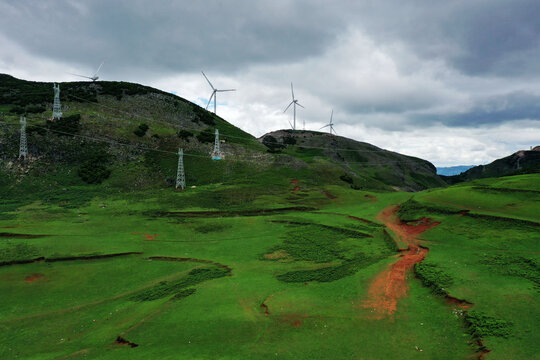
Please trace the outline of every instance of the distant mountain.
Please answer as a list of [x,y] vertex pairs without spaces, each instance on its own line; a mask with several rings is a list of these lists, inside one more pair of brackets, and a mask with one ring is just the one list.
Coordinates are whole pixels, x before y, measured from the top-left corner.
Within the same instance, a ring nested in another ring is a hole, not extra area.
[[439,175],[443,175],[448,176],[457,175],[475,166],[476,165],[463,165],[465,166],[461,166],[441,167],[437,167],[437,174]]
[[530,150],[521,150],[511,155],[494,161],[491,164],[475,166],[464,172],[458,175],[449,176],[440,175],[447,183],[452,184],[482,178],[496,177],[530,173],[540,173],[540,146],[536,146]]
[[350,183],[352,188],[397,189],[407,191],[416,191],[428,188],[446,186],[445,182],[437,175],[435,166],[429,162],[425,160],[382,149],[367,143],[357,141],[344,137],[316,131],[298,130],[277,130],[264,135],[258,140],[270,147],[274,146],[280,153],[290,155],[298,159],[302,159],[315,168],[320,168],[324,163],[325,171],[329,171],[334,167],[336,172],[341,171],[341,180]]
[[[353,189],[390,191],[397,190],[415,191],[447,185],[436,173],[435,167],[427,161],[384,150],[369,144],[321,132],[282,130],[273,132],[258,139],[195,104],[172,94],[134,83],[102,81],[84,81],[61,83],[60,99],[62,103],[63,118],[55,121],[48,121],[52,113],[53,83],[20,80],[5,74],[0,74],[0,186],[40,191],[58,183],[67,188],[68,184],[75,186],[95,186],[96,194],[106,191],[129,191],[170,187],[175,183],[179,148],[183,149],[187,184],[199,186],[213,184],[242,184],[266,191],[271,184],[287,186],[294,180],[312,186],[337,185]],[[28,161],[18,161],[20,132],[19,117],[26,113],[28,153]],[[223,160],[217,162],[211,159],[216,130],[219,130]]]

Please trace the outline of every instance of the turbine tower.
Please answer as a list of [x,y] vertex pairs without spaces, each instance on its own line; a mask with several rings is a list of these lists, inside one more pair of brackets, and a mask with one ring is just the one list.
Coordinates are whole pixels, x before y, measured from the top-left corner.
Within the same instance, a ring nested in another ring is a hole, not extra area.
[[[298,103],[298,102],[297,98],[296,100],[294,94],[293,85],[291,81],[291,88],[292,100],[290,104],[285,108],[284,113],[288,110],[291,105],[293,105],[293,124],[291,124],[292,129],[295,130],[296,130],[296,107],[297,105],[303,108],[305,107]],[[304,122],[304,131],[305,129],[305,120]]]
[[220,160],[222,159],[222,155],[220,150],[220,146],[219,133],[218,129],[215,129],[215,140],[214,149],[212,153],[212,159],[215,160]]
[[175,189],[181,188],[181,190],[185,190],[185,178],[183,162],[183,150],[179,148],[178,155],[178,164],[177,173],[176,184]]
[[212,83],[211,83],[203,71],[202,73],[203,75],[211,87],[213,91],[211,95],[207,104],[206,109],[208,109],[208,107],[210,104],[212,100],[213,97],[214,101],[214,114],[216,114],[216,100],[217,92],[223,92],[236,91],[236,89],[226,89],[220,90],[215,88]]
[[60,89],[59,84],[54,83],[56,84],[53,84],[54,94],[54,99],[52,115],[52,120],[57,119],[61,117],[62,116],[60,100]]
[[105,61],[104,59],[100,65],[97,70],[93,75],[94,76],[86,76],[77,74],[69,73],[72,75],[78,76],[80,77],[87,78],[93,81],[95,81],[99,79],[99,78],[98,74],[103,65]]
[[319,129],[322,129],[326,127],[329,127],[329,132],[331,135],[333,131],[335,135],[337,135],[333,127],[333,122],[332,124],[333,118],[333,108],[332,110],[329,124],[326,125]]
[[27,159],[28,152],[27,148],[26,127],[26,117],[21,115],[20,120],[21,127],[20,138],[20,146],[19,159],[22,158]]

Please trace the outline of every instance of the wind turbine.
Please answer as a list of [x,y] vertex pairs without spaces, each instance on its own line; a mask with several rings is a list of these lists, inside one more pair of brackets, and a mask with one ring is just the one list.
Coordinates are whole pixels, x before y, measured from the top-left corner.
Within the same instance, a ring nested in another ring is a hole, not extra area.
[[[291,124],[293,130],[296,130],[296,107],[297,105],[303,108],[306,108],[300,104],[299,104],[297,99],[295,99],[292,81],[291,83],[291,88],[292,100],[289,104],[284,111],[284,113],[286,112],[291,105],[293,105],[293,124]],[[304,130],[305,128],[305,122],[304,124]]]
[[333,122],[332,124],[333,118],[333,108],[332,110],[329,124],[326,125],[319,129],[322,129],[326,127],[329,127],[329,133],[332,134],[332,130],[336,136],[337,135],[333,127]]
[[97,70],[94,74],[94,75],[90,77],[88,76],[80,75],[71,73],[69,74],[73,75],[90,79],[93,81],[95,81],[99,79],[98,74],[103,65],[105,61],[104,59],[100,65]]
[[211,87],[213,91],[211,95],[207,104],[206,109],[208,109],[208,107],[210,104],[212,100],[213,97],[214,101],[214,114],[216,114],[216,102],[217,92],[223,92],[236,91],[236,89],[230,89],[220,90],[215,88],[212,84],[207,77],[203,71],[202,73],[203,75]]

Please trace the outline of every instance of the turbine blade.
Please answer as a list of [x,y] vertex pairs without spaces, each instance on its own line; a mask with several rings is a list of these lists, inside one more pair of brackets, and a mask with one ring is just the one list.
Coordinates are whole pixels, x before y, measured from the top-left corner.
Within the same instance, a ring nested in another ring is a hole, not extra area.
[[82,75],[71,73],[67,73],[75,76],[77,76],[85,78],[92,79],[92,77],[90,77]]
[[292,124],[289,119],[288,121],[291,127],[291,129],[294,129]]
[[105,61],[104,59],[98,68],[94,75],[94,77],[97,76],[97,75],[102,67]]
[[283,112],[285,113],[288,109],[294,102],[292,101],[285,109]]
[[306,108],[300,104],[301,103],[296,102],[296,105],[301,106],[299,107]]
[[332,124],[333,114],[333,109],[332,109],[330,121],[330,124]]
[[329,124],[327,125],[326,125],[320,128],[321,129],[325,128],[331,125]]
[[291,81],[291,91],[293,102],[295,98],[294,96],[293,85],[293,84]]
[[210,105],[211,102],[213,97],[214,97],[216,92],[214,91],[211,95],[206,106],[206,110],[207,110],[209,105]]
[[216,90],[205,74],[203,71],[201,71],[203,75],[209,84],[211,86],[213,90]]
[[236,91],[236,89],[227,89],[223,90],[215,90],[218,92],[223,92]]

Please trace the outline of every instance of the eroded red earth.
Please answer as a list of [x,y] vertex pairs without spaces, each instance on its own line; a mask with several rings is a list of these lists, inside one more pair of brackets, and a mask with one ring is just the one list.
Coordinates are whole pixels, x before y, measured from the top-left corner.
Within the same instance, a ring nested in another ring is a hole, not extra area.
[[391,315],[396,311],[398,300],[406,295],[408,291],[407,278],[407,274],[413,267],[417,263],[421,262],[427,254],[428,249],[419,245],[418,236],[427,230],[439,224],[428,219],[424,218],[412,224],[401,222],[396,214],[398,206],[390,206],[381,211],[376,218],[383,222],[403,243],[407,245],[406,249],[402,250],[398,261],[394,263],[387,269],[377,275],[370,285],[368,292],[368,300],[362,303],[360,306],[371,310],[375,318],[382,318],[386,316]]

